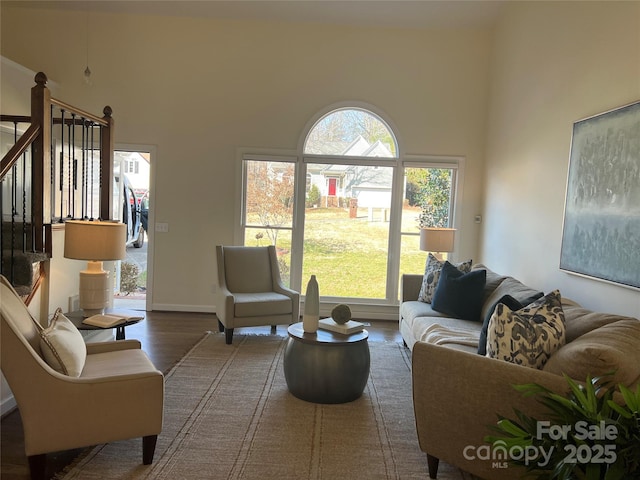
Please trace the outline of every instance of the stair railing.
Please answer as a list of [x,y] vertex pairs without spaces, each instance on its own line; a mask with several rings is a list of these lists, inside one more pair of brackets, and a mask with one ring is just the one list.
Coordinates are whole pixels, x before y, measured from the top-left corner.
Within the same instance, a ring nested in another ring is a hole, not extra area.
[[63,224],[66,219],[112,219],[113,177],[113,123],[111,107],[105,107],[101,118],[51,97],[46,75],[40,71],[35,77],[35,85],[31,90],[31,116],[0,115],[2,143],[11,146],[0,162],[0,219],[2,226],[0,233],[1,256],[0,271],[14,283],[17,254],[43,254],[48,258],[52,256],[51,232],[53,224]]

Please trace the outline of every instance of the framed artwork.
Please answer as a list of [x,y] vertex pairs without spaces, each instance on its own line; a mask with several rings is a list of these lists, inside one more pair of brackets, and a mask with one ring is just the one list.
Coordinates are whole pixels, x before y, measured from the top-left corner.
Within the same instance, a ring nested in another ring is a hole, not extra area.
[[572,138],[566,196],[560,265],[561,270],[594,278],[628,287],[640,289],[640,101],[574,123]]

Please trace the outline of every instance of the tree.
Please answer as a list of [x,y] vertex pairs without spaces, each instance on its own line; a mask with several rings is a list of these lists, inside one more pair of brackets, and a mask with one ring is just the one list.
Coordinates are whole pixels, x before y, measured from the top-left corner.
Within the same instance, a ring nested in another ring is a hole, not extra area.
[[450,208],[451,192],[452,170],[443,168],[413,168],[407,170],[407,195],[410,205],[419,205],[422,210],[418,218],[420,228],[427,227],[450,227]]
[[378,140],[387,146],[390,151],[395,155],[395,142],[387,126],[377,117],[368,112],[358,109],[351,108],[337,110],[327,115],[318,122],[309,133],[305,149],[305,153],[324,154],[341,154],[350,143],[361,136],[372,146]]
[[255,218],[257,224],[263,226],[272,244],[277,246],[278,228],[292,223],[294,186],[294,168],[293,164],[278,162],[250,161],[247,165],[247,197],[246,201],[247,207],[247,214],[251,224]]

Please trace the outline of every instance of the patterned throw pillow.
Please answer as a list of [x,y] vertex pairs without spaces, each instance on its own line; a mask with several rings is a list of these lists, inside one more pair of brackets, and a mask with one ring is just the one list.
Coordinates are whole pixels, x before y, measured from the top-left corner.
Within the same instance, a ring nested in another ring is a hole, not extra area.
[[[421,288],[418,298],[418,301],[427,303],[431,303],[445,261],[440,261],[431,253],[429,253],[425,267],[425,271]],[[455,264],[455,267],[463,273],[468,273],[471,271],[472,261],[470,258],[470,260]]]
[[486,356],[503,360],[529,367],[541,369],[552,354],[565,344],[565,323],[564,314],[562,309],[560,292],[556,290],[519,310],[513,311],[503,303],[498,304],[490,320],[487,333],[487,351]]
[[503,303],[513,311],[518,310],[528,305],[538,299],[544,296],[544,292],[539,292],[534,295],[525,299],[519,300],[508,294],[502,296],[498,301],[491,305],[483,321],[478,348],[478,354],[485,356],[486,354],[486,345],[488,325],[497,305]]
[[41,331],[40,347],[43,356],[48,365],[59,373],[74,377],[79,377],[84,367],[87,353],[86,350],[86,345],[82,336],[78,330],[69,319],[62,314],[62,310],[58,307],[48,327]]

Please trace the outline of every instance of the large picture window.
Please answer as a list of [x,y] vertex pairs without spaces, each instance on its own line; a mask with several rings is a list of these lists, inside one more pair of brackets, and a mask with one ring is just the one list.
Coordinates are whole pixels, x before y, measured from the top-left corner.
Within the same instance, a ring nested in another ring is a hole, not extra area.
[[459,158],[402,156],[395,134],[381,116],[368,109],[357,107],[340,107],[319,116],[306,131],[301,149],[295,156],[243,152],[243,192],[241,234],[244,245],[276,244],[283,278],[294,288],[303,292],[310,275],[317,275],[321,298],[328,306],[342,301],[355,305],[396,305],[398,299],[399,277],[402,273],[422,273],[427,253],[418,249],[420,226],[454,226],[456,186],[459,179]]

